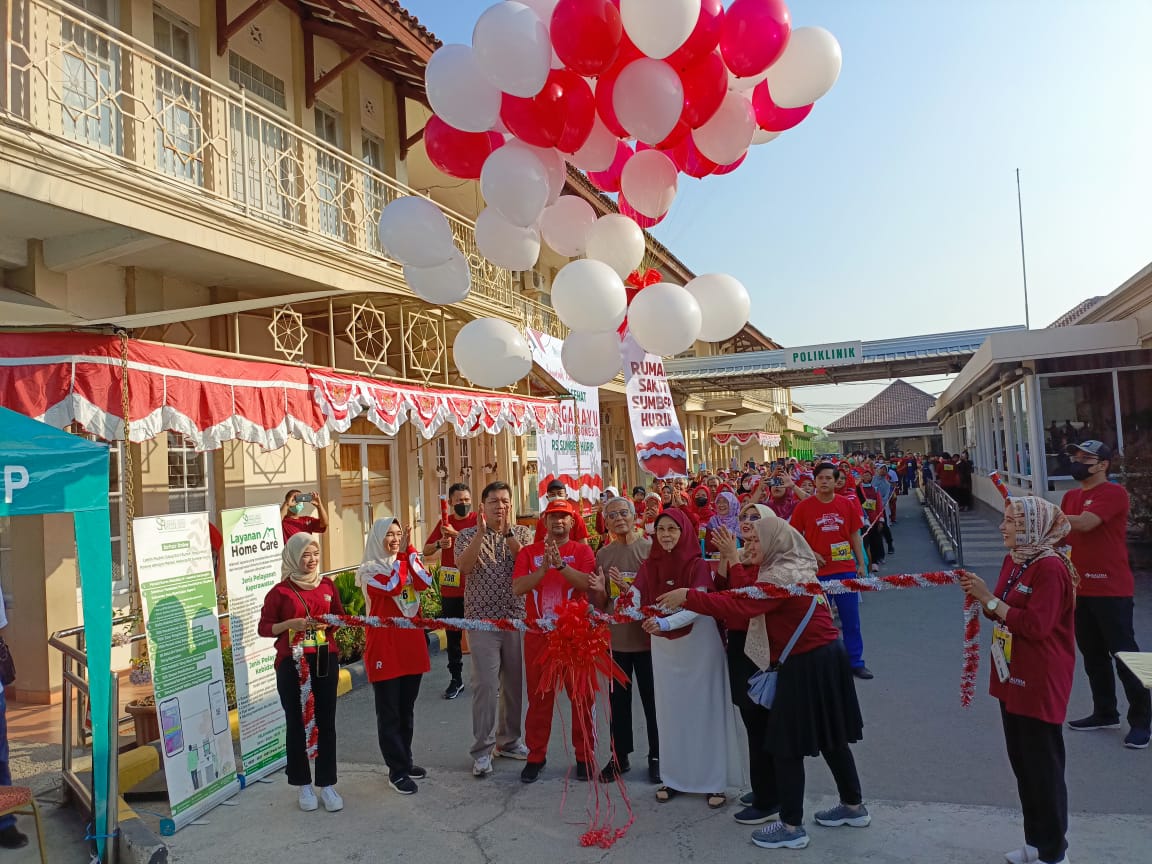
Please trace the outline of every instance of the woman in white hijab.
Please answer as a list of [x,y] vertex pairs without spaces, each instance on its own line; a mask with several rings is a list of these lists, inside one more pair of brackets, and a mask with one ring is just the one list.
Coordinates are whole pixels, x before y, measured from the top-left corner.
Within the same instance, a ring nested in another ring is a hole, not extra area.
[[[369,627],[366,634],[365,669],[374,691],[379,747],[389,771],[389,786],[398,793],[407,795],[419,791],[415,780],[427,776],[427,770],[413,763],[414,708],[423,675],[431,669],[426,635],[422,628]],[[431,578],[410,541],[411,530],[390,516],[374,522],[367,540],[362,563],[357,571],[357,582],[366,596],[368,615],[380,618],[414,618],[421,609],[419,594],[431,586]]]
[[297,665],[292,659],[292,645],[298,640],[303,642],[304,657],[309,666],[318,739],[315,763],[315,781],[326,810],[333,812],[343,809],[343,801],[336,791],[336,710],[338,675],[334,653],[330,656],[325,624],[318,618],[327,614],[344,615],[338,591],[330,579],[321,575],[319,542],[314,535],[299,532],[288,539],[282,557],[282,580],[269,591],[265,598],[258,627],[259,636],[275,638],[277,687],[286,720],[287,775],[289,784],[298,787],[299,808],[306,812],[319,808],[308,754]]
[[[803,827],[804,757],[821,755],[831,770],[841,799],[836,807],[815,814],[816,823],[829,827],[870,825],[870,816],[863,804],[859,778],[849,745],[862,738],[862,721],[849,661],[823,594],[761,601],[734,594],[673,591],[658,598],[658,603],[727,619],[750,618],[745,652],[759,670],[776,671],[774,698],[767,706],[763,694],[752,687],[749,695],[771,711],[762,743],[773,761],[780,819],[752,833],[753,843],[763,848],[805,848],[811,840]],[[745,536],[745,565],[759,565],[757,584],[785,587],[816,582],[817,561],[805,538],[768,508]]]

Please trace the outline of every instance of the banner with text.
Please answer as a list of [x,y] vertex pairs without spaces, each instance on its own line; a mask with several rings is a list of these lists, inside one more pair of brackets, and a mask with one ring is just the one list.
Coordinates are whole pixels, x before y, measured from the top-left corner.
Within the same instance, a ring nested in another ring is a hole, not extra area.
[[632,337],[630,332],[625,334],[621,347],[629,415],[640,469],[656,478],[687,475],[687,456],[685,442],[676,414],[671,392],[666,380],[662,358],[645,351]]
[[239,791],[229,719],[207,513],[135,518],[133,524],[135,555],[161,739],[160,746],[173,818],[161,822],[162,834],[177,830]]
[[225,539],[223,551],[228,590],[231,643],[239,724],[242,773],[242,785],[246,786],[283,767],[286,762],[285,721],[277,690],[275,663],[275,639],[258,636],[257,628],[265,595],[280,581],[283,543],[280,507],[273,505],[227,510],[221,512],[222,533]]
[[534,361],[572,393],[574,400],[565,400],[560,403],[561,421],[558,430],[537,431],[538,495],[541,510],[546,504],[546,490],[548,483],[557,478],[564,482],[571,497],[597,501],[603,488],[598,388],[585,387],[572,380],[564,369],[561,359],[563,340],[529,329],[529,340]]

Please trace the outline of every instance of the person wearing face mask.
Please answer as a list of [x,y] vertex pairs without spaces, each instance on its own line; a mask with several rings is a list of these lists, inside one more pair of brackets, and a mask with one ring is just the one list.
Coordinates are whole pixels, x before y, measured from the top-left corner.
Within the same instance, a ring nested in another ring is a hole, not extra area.
[[[438,522],[430,535],[423,551],[424,558],[439,553],[441,566],[440,581],[442,604],[442,618],[464,618],[465,580],[455,562],[454,542],[458,532],[476,526],[477,518],[471,507],[471,492],[464,483],[456,483],[449,487],[449,515]],[[458,698],[464,687],[462,680],[463,632],[449,628],[446,633],[446,649],[450,681],[442,697],[449,700]]]
[[[413,763],[414,708],[419,692],[422,675],[431,670],[427,640],[423,630],[385,627],[367,627],[364,666],[374,692],[378,739],[381,752],[389,771],[389,785],[397,793],[408,795],[419,791],[415,780],[427,777],[427,771]],[[374,522],[367,539],[362,562],[355,575],[368,601],[369,615],[382,618],[415,617],[420,611],[420,593],[432,586],[432,580],[410,542],[411,530],[392,517],[385,517]]]
[[1113,455],[1111,447],[1101,441],[1091,440],[1069,446],[1070,472],[1080,486],[1065,493],[1061,505],[1073,529],[1068,535],[1072,561],[1081,576],[1075,611],[1075,634],[1092,694],[1093,710],[1089,716],[1067,723],[1071,729],[1081,731],[1120,728],[1114,675],[1119,675],[1129,703],[1127,719],[1130,729],[1123,743],[1132,750],[1148,748],[1152,723],[1152,695],[1124,664],[1112,661],[1116,651],[1139,652],[1133,628],[1134,578],[1129,562],[1126,538],[1129,513],[1129,496],[1125,488],[1107,479]]
[[[283,537],[285,542],[297,533],[319,534],[327,532],[328,524],[326,514],[318,492],[311,492],[307,497],[301,490],[295,489],[288,492],[280,508],[281,513]],[[302,516],[309,505],[315,510],[315,516]],[[308,500],[298,500],[306,496]]]
[[[588,530],[584,520],[580,514],[578,505],[573,504],[574,513],[578,514],[574,518],[574,524],[571,534],[571,540],[588,544],[590,539]],[[569,501],[567,489],[564,483],[559,480],[551,480],[546,489],[546,498],[548,503],[555,501]],[[547,535],[547,522],[542,513],[535,528],[534,543],[543,542]]]

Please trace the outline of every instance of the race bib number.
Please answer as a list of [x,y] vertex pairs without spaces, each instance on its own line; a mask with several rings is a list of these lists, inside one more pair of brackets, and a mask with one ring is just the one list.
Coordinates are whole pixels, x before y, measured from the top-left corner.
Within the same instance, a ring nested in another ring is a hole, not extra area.
[[1008,681],[1012,650],[1012,634],[1002,623],[994,624],[992,646],[992,657],[998,678],[1003,683]]
[[871,499],[866,499],[863,503],[863,509],[867,511],[874,511],[876,508],[876,502]]
[[417,599],[417,593],[411,585],[408,585],[403,588],[400,597],[403,603],[414,603]]
[[441,585],[445,587],[458,588],[461,586],[461,575],[459,569],[455,568],[443,567],[441,570]]
[[830,549],[831,555],[831,560],[835,562],[845,562],[854,560],[850,542],[840,542],[832,544]]
[[947,464],[943,466],[943,470],[947,471],[951,471],[955,470],[955,466],[954,466],[950,464]]

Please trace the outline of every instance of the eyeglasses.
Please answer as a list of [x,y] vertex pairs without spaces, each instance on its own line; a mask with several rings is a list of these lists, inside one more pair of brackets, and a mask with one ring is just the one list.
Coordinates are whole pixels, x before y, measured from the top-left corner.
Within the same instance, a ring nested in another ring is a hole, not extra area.
[[605,518],[611,519],[625,518],[632,514],[626,510],[617,510],[619,511],[605,512]]

